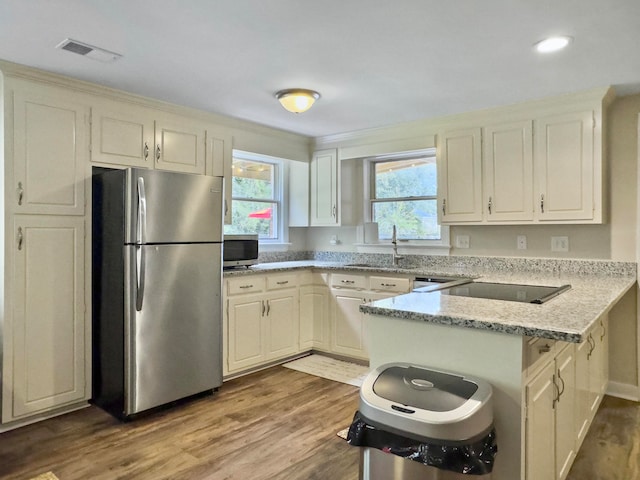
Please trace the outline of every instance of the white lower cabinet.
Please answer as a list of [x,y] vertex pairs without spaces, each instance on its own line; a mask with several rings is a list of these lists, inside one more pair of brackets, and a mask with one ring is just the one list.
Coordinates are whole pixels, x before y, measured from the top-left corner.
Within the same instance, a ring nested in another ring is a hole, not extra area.
[[299,341],[301,350],[311,349],[315,349],[323,351],[330,351],[330,293],[329,288],[325,285],[313,285],[304,285],[300,287],[300,334]]
[[575,457],[576,446],[575,437],[575,350],[573,345],[567,344],[560,351],[553,360],[547,363],[544,368],[525,386],[526,431],[526,480],[549,480],[565,478]]
[[607,330],[608,322],[605,314],[587,335],[587,340],[576,346],[576,395],[577,399],[576,408],[577,447],[579,448],[583,441],[600,404],[608,383],[608,347]]
[[352,357],[367,359],[368,355],[364,342],[364,316],[359,310],[360,305],[366,303],[366,299],[364,293],[338,289],[331,289],[333,305],[332,318],[332,336],[331,351],[340,354]]
[[365,340],[365,316],[359,309],[361,304],[409,292],[412,284],[409,278],[351,273],[329,273],[309,270],[295,273],[255,274],[226,278],[224,283],[225,307],[225,320],[223,325],[224,365],[223,374],[227,376],[234,375],[288,358],[302,352],[314,350],[362,360],[369,360]]
[[[555,349],[551,346],[552,358],[544,358],[526,382],[524,392],[525,426],[525,471],[527,480],[565,480],[599,406],[608,382],[607,347],[607,319],[604,315],[588,333],[585,341],[579,344],[569,344],[558,341]],[[548,344],[546,340],[538,344]]]
[[268,275],[251,275],[226,280],[226,326],[226,362],[224,374],[234,373],[298,353],[298,331],[299,327],[298,288],[295,274]]
[[331,274],[332,322],[331,352],[360,359],[368,360],[369,357],[365,340],[365,315],[359,311],[359,305],[409,292],[411,281],[407,278],[395,277],[373,276],[358,274],[340,274]]
[[3,422],[17,420],[30,415],[41,413],[78,402],[86,399],[85,331],[84,218],[75,216],[16,215],[14,219],[13,274],[13,303],[10,316],[5,321],[3,388]]
[[228,344],[228,371],[231,372],[254,366],[264,361],[265,353],[263,323],[263,312],[264,302],[263,295],[259,294],[227,299]]

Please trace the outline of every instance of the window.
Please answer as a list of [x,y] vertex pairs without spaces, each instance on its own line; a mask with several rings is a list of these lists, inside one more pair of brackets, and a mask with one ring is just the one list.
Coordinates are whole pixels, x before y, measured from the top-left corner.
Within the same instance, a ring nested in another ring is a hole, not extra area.
[[270,242],[287,241],[283,237],[283,206],[282,208],[284,163],[281,159],[246,152],[234,151],[232,166],[232,225],[225,225],[224,234],[258,234],[260,242]]
[[440,240],[442,236],[441,228],[437,220],[437,176],[435,150],[431,150],[393,156],[378,157],[370,160],[371,183],[370,190],[370,209],[371,220],[378,223],[379,239],[391,239],[393,225],[396,225],[398,238],[406,240]]

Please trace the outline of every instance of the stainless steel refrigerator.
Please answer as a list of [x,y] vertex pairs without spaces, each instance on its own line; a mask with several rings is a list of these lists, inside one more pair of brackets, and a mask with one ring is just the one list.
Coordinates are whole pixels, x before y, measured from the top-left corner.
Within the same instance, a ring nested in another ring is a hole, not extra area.
[[111,170],[94,168],[92,203],[92,230],[93,402],[121,419],[129,419],[141,412],[204,392],[210,392],[222,384],[222,306],[221,302],[223,182],[222,178],[139,169]]

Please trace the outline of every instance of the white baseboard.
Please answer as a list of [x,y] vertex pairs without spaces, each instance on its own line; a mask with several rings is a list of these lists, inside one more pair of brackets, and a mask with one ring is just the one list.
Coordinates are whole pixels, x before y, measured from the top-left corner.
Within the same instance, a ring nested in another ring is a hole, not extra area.
[[638,402],[640,399],[640,388],[639,386],[609,381],[607,389],[606,394],[612,396],[629,400]]

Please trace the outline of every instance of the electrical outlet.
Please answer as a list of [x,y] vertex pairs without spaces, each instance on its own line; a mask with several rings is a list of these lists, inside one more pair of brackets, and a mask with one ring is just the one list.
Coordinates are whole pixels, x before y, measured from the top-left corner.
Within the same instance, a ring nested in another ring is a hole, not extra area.
[[468,249],[470,246],[470,237],[467,235],[457,235],[456,238],[456,246],[457,248],[461,248]]
[[528,249],[527,248],[527,239],[526,235],[518,235],[517,238],[517,249],[524,250]]
[[569,236],[551,236],[551,251],[560,252],[569,252]]

